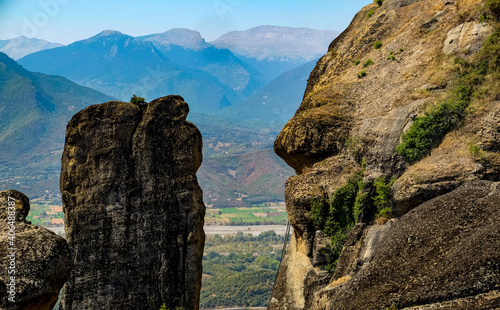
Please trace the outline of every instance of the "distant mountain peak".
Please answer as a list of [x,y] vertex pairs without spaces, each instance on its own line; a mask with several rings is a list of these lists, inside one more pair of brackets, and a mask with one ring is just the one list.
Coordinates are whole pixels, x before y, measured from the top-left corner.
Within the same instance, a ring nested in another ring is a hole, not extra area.
[[226,48],[240,55],[259,60],[290,60],[309,61],[319,57],[325,53],[330,43],[338,36],[339,32],[328,30],[319,30],[308,28],[285,27],[279,26],[263,25],[243,31],[233,31],[226,34],[210,43],[219,48]]
[[166,47],[170,45],[177,45],[187,49],[193,50],[197,51],[208,47],[210,46],[201,36],[199,32],[184,28],[174,28],[167,31],[166,32],[139,37],[137,39],[145,41],[150,41],[157,45]]
[[118,31],[114,30],[105,30],[95,36],[97,37],[114,36],[123,36],[124,34]]
[[24,36],[20,36],[9,40],[2,40],[2,44],[0,46],[0,51],[6,54],[10,57],[16,60],[21,58],[29,54],[44,50],[62,46],[62,44],[49,42],[44,40],[33,38],[28,38]]
[[109,39],[128,38],[133,39],[133,37],[129,35],[121,33],[121,32],[114,30],[105,30],[87,39],[83,40],[84,41],[96,41],[100,40],[104,38]]
[[[141,40],[139,40],[134,37],[115,30],[105,30],[87,39],[82,40],[71,44],[68,46],[79,46],[80,44],[92,46],[101,52],[104,52],[106,49],[107,58],[114,58],[119,50],[133,48],[139,48],[143,50],[153,51],[153,53],[158,54],[158,51],[154,49],[153,45],[149,42],[144,42]],[[95,49],[92,53],[100,54]],[[159,55],[160,58],[163,58],[163,55]],[[78,49],[77,47],[74,48]]]

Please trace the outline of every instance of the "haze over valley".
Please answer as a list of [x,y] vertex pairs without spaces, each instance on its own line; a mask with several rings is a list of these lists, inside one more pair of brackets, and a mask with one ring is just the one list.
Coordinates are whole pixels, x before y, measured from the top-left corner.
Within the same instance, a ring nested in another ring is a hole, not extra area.
[[[112,100],[129,101],[133,93],[143,97],[148,101],[167,94],[181,94],[190,107],[189,119],[199,127],[204,137],[204,162],[198,174],[204,193],[205,202],[212,207],[247,207],[258,204],[283,201],[284,182],[294,172],[271,151],[274,139],[286,122],[295,112],[301,100],[309,74],[318,59],[339,32],[275,26],[260,26],[244,31],[229,32],[212,42],[206,42],[198,32],[187,29],[175,28],[162,33],[134,37],[112,30],[105,30],[87,39],[78,41],[65,46],[36,39],[18,38],[0,41],[0,51],[7,53],[3,56],[3,109],[9,113],[4,113],[2,123],[8,130],[2,132],[0,157],[3,161],[2,170],[6,177],[0,181],[2,189],[12,188],[24,191],[31,197],[52,204],[58,204],[58,180],[60,156],[64,139],[65,124],[75,112],[89,105]],[[275,223],[284,223],[282,217],[268,221]],[[83,98],[77,100],[68,97],[69,93]],[[25,87],[30,92],[18,92],[19,87]],[[17,64],[6,56],[18,59]],[[21,109],[23,117],[15,116]],[[18,147],[9,148],[13,143]],[[73,92],[63,92],[63,88]]]

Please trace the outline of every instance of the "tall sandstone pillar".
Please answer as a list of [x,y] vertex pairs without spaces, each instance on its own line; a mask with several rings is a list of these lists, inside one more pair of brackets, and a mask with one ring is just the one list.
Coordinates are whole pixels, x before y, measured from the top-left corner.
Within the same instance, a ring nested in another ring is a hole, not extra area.
[[167,96],[153,101],[143,107],[128,103],[114,101],[88,107],[75,115],[67,126],[66,140],[62,161],[61,184],[67,238],[74,257],[74,269],[64,289],[61,309],[158,309],[165,303],[167,308],[198,309],[201,279],[204,238],[203,224],[205,211],[201,190],[197,182],[196,173],[202,161],[202,138],[197,128],[185,120],[190,109],[181,96]]

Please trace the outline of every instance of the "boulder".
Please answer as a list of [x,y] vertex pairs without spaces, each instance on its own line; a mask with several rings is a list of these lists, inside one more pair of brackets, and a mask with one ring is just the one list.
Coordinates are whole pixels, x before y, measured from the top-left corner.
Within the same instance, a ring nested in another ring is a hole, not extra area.
[[72,265],[72,261],[68,244],[65,239],[42,227],[32,225],[25,220],[30,210],[29,198],[22,193],[14,190],[0,191],[0,309],[15,310],[52,310],[58,299],[59,293],[64,284],[68,280]]

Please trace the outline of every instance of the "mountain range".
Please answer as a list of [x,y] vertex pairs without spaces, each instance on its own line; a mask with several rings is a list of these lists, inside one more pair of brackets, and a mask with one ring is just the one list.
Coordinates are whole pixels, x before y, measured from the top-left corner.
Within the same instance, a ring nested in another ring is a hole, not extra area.
[[0,51],[6,54],[15,60],[19,59],[29,54],[44,50],[62,46],[62,44],[49,42],[47,41],[33,38],[29,38],[22,36],[16,38],[8,40],[0,40]]
[[221,49],[207,43],[198,32],[185,29],[172,29],[167,32],[136,38],[145,42],[150,42],[167,57],[170,61],[183,67],[202,71],[208,73],[219,80],[222,84],[227,86],[240,95],[246,98],[269,82],[267,77],[257,70],[243,61],[228,49]]
[[97,35],[85,40],[75,42],[70,45],[35,53],[22,58],[18,62],[31,71],[63,76],[81,85],[90,87],[125,101],[129,100],[134,93],[151,100],[166,94],[183,94],[193,110],[202,113],[211,113],[241,100],[240,96],[228,86],[223,84],[213,76],[203,71],[181,66],[172,62],[150,42],[146,42],[121,33],[116,31],[104,31]]
[[297,68],[287,71],[276,78],[264,87],[256,92],[247,100],[241,104],[228,107],[220,111],[217,115],[227,118],[256,120],[265,121],[271,124],[285,124],[295,113],[300,104],[301,99],[304,93],[311,70],[315,67],[317,60],[313,60]]
[[[242,32],[229,33],[211,43],[207,43],[198,32],[185,29],[172,29],[166,32],[134,38],[116,31],[104,31],[88,39],[79,41],[66,46],[45,50],[28,55],[19,60],[20,64],[32,71],[62,76],[82,85],[93,88],[122,100],[128,100],[135,93],[149,100],[170,93],[182,94],[196,113],[216,113],[223,108],[243,103],[271,81],[270,77],[275,78],[287,71],[309,62],[327,49],[329,43],[337,33],[330,31],[321,31],[309,29],[262,26]],[[297,39],[307,43],[294,53],[288,51],[295,48]],[[226,48],[221,47],[229,43],[232,37],[236,43]],[[251,38],[247,44],[243,44],[244,38]],[[262,50],[264,54],[256,54],[255,50]]]
[[209,43],[219,48],[225,48],[230,50],[265,74],[270,78],[273,79],[285,72],[318,58],[325,54],[329,45],[340,33],[336,31],[326,30],[318,30],[307,28],[297,28],[263,25],[243,31],[233,31],[223,35],[214,41]]
[[23,68],[5,54],[0,52],[0,162],[1,186],[11,188],[17,184],[16,188],[25,189],[34,194],[41,194],[42,190],[29,191],[35,188],[42,188],[46,190],[57,190],[58,176],[60,169],[60,158],[64,142],[64,134],[67,123],[76,112],[92,104],[112,100],[113,98],[97,91],[77,84],[61,77],[30,72]]
[[[282,200],[283,187],[279,186],[292,172],[272,151],[274,138],[287,120],[292,116],[301,100],[309,73],[316,63],[319,47],[314,47],[326,33],[317,30],[317,40],[312,39],[314,31],[297,28],[265,27],[248,30],[249,34],[261,36],[262,40],[252,40],[257,46],[261,41],[263,50],[267,51],[266,57],[252,58],[251,49],[243,56],[228,48],[217,47],[214,42],[207,43],[198,32],[185,29],[172,29],[163,33],[134,37],[115,31],[104,31],[90,38],[66,45],[35,52],[18,60],[22,67],[4,55],[4,66],[30,77],[39,77],[71,86],[58,86],[75,90],[74,96],[79,99],[62,99],[68,95],[61,93],[36,95],[43,107],[52,106],[52,114],[45,115],[34,106],[25,107],[26,101],[16,98],[1,100],[23,108],[17,112],[26,117],[33,115],[34,122],[25,124],[12,117],[0,120],[0,126],[6,128],[3,139],[20,145],[18,153],[7,148],[0,160],[12,167],[1,187],[18,188],[30,194],[30,190],[21,186],[36,188],[35,192],[57,192],[60,147],[66,123],[71,115],[90,104],[100,103],[116,98],[127,102],[133,93],[145,97],[147,101],[169,94],[181,94],[189,104],[191,111],[189,119],[199,127],[204,137],[204,162],[199,172],[200,183],[205,190],[205,199],[218,206],[243,206],[259,201]],[[303,52],[299,58],[278,48],[274,56],[264,37],[275,36],[280,33],[282,45],[291,47],[295,36],[304,33],[309,34],[309,53]],[[33,158],[22,157],[38,168],[42,162],[47,164],[46,169],[38,170],[36,177],[16,160],[22,154],[28,154]],[[19,85],[17,76],[9,75],[4,78],[5,85]],[[44,89],[37,82],[41,79],[32,78],[25,84]],[[269,78],[270,71],[279,74],[273,79]],[[67,104],[74,100],[79,103],[70,108]],[[7,139],[12,127],[17,130],[11,137]],[[329,43],[325,41],[321,49],[326,50]],[[18,94],[22,91],[13,90],[6,93]],[[88,87],[98,90],[91,95]],[[269,68],[273,69],[268,72],[256,68]],[[85,86],[77,90],[74,83]],[[257,162],[266,162],[262,168]]]

